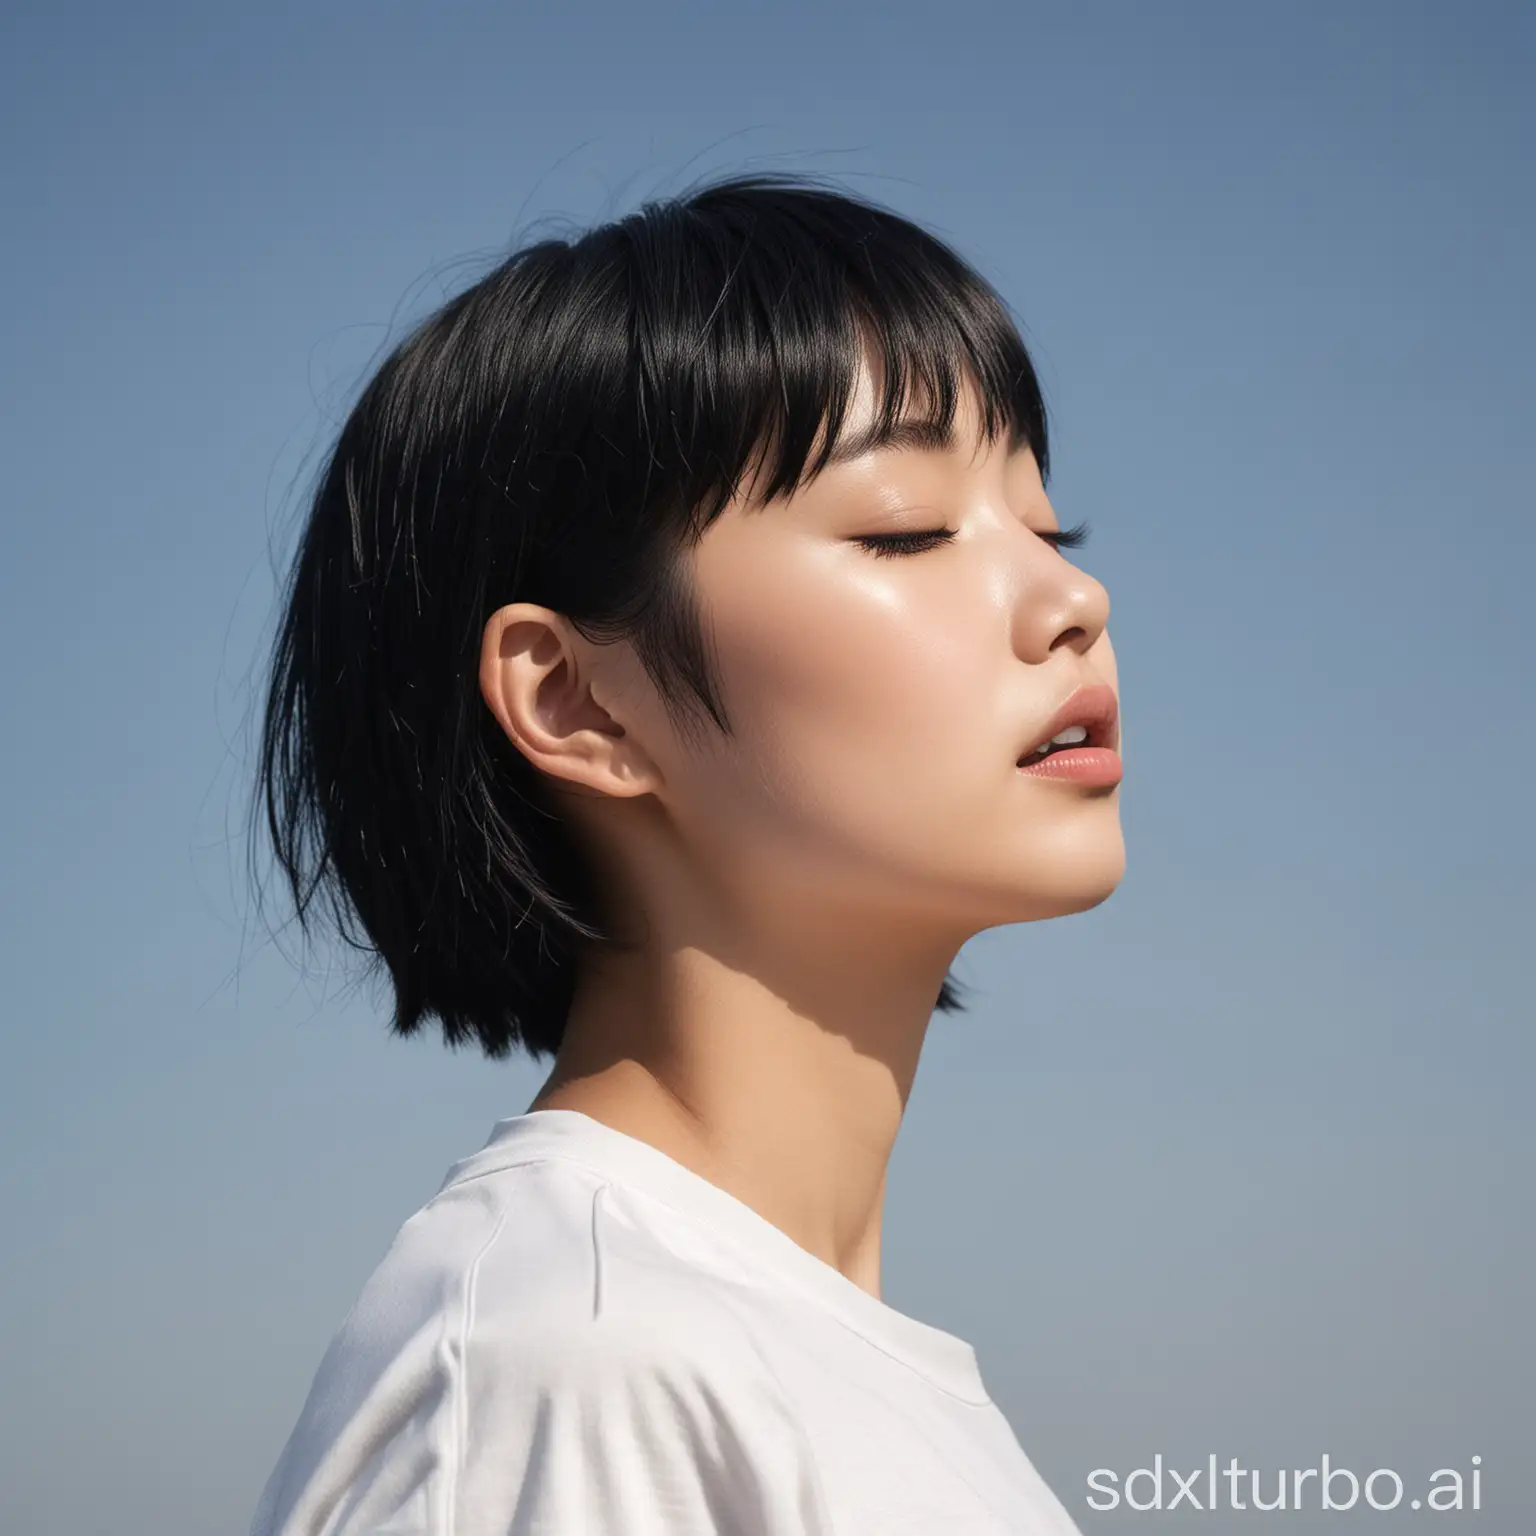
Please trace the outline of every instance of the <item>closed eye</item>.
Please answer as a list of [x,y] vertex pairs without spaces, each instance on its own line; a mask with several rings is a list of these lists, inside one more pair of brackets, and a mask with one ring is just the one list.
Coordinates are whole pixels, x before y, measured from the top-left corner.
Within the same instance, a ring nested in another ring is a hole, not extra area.
[[[893,534],[859,536],[853,541],[880,557],[887,558],[919,554],[948,543],[954,539],[954,531],[942,528]],[[1085,521],[1068,530],[1043,532],[1037,535],[1057,549],[1081,547],[1086,541],[1091,531],[1091,525]]]

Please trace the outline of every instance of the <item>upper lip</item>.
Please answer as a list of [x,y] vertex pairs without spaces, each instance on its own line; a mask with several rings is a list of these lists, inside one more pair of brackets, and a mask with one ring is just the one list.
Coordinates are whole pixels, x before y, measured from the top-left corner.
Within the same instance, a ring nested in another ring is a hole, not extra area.
[[1117,695],[1108,684],[1095,683],[1079,686],[1066,700],[1051,720],[1020,755],[1020,761],[1071,726],[1082,726],[1089,732],[1084,747],[1105,747],[1118,751],[1119,740]]

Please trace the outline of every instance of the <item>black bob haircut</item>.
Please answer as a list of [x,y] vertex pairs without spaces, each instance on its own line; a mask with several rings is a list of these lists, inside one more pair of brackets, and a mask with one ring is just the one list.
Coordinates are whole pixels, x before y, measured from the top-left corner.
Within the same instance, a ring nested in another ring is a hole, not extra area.
[[[765,172],[722,179],[568,239],[527,244],[416,327],[368,380],[321,471],[285,589],[262,716],[255,799],[306,935],[315,896],[324,896],[341,937],[393,983],[395,1034],[409,1036],[434,1017],[451,1048],[474,1041],[493,1059],[519,1046],[535,1058],[558,1051],[584,946],[617,941],[601,884],[543,789],[544,776],[509,742],[478,691],[483,628],[497,608],[521,600],[552,608],[592,643],[630,640],[676,725],[688,736],[731,731],[688,585],[685,557],[759,464],[763,505],[792,494],[825,468],[865,356],[879,369],[881,428],[889,430],[920,397],[948,428],[964,382],[978,389],[986,440],[1030,445],[1043,478],[1049,470],[1044,400],[1022,336],[998,293],[946,244],[900,216],[811,179]],[[964,1011],[951,974],[934,1005],[939,1012]]]

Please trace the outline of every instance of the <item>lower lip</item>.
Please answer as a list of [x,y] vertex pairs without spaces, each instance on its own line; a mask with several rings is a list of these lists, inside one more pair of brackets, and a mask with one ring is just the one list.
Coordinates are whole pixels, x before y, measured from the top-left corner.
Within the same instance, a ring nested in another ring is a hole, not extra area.
[[1017,770],[1021,775],[1065,780],[1083,785],[1105,787],[1120,783],[1123,772],[1122,759],[1117,751],[1101,748],[1081,748],[1059,751],[1026,767]]

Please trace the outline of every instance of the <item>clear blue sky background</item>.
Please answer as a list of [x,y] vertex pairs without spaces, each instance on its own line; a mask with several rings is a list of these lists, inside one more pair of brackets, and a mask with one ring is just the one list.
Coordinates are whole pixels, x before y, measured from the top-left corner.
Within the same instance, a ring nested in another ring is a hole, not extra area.
[[[383,1005],[322,952],[305,978],[267,938],[243,885],[253,692],[306,477],[379,348],[541,222],[583,226],[706,173],[753,166],[826,172],[932,227],[978,264],[1022,317],[1049,395],[1057,512],[1095,525],[1080,561],[1110,589],[1126,726],[1126,881],[1093,913],[981,935],[960,957],[973,1012],[936,1022],[892,1171],[885,1273],[891,1302],[968,1338],[1023,1443],[1087,1532],[1215,1530],[1201,1514],[1093,1515],[1087,1473],[1152,1463],[1395,1467],[1411,1485],[1482,1456],[1484,1514],[1457,1529],[1512,1536],[1532,1529],[1532,1171],[1533,499],[1536,7],[1507,3],[599,4],[81,5],[11,4],[0,27],[4,729],[0,744],[5,1052],[0,1064],[0,1527],[10,1536],[177,1536],[243,1530],[330,1335],[398,1227],[501,1116],[522,1112],[543,1074],[386,1037]],[[1355,1518],[1316,1513],[1242,1517],[1298,1536]]]

